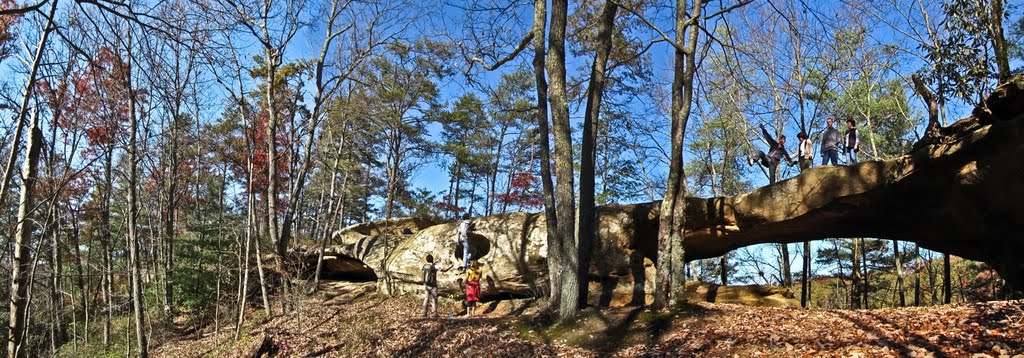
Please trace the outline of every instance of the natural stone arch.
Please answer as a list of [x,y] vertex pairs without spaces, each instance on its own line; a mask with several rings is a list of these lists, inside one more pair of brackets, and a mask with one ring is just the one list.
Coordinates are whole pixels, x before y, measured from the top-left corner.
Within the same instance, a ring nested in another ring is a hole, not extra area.
[[915,242],[926,248],[989,263],[1012,285],[1019,289],[1024,287],[1024,262],[1019,256],[1024,250],[1024,126],[1024,76],[1020,76],[998,89],[986,102],[987,109],[976,110],[975,116],[961,120],[944,129],[941,141],[892,160],[863,162],[852,166],[833,166],[813,168],[795,177],[734,197],[688,198],[685,247],[687,259],[713,258],[736,248],[761,243],[791,243],[831,237],[870,237]]
[[[992,264],[1012,287],[1024,288],[1024,261],[1018,257],[1024,248],[1024,76],[1018,76],[1008,85],[1000,87],[986,102],[986,109],[941,130],[942,137],[906,155],[887,161],[866,161],[855,165],[815,167],[794,177],[735,197],[687,198],[685,246],[686,260],[716,257],[734,249],[762,243],[791,243],[835,237],[868,237],[915,242],[926,248]],[[597,208],[598,224],[593,264],[590,269],[591,281],[614,282],[605,288],[617,296],[637,296],[652,289],[653,265],[656,255],[659,202],[626,205],[612,205]],[[494,284],[485,284],[483,291],[538,296],[546,287],[546,233],[544,215],[537,213],[513,213],[476,218],[476,231],[490,242],[489,252],[481,261]],[[396,238],[387,251],[367,240],[374,236],[349,235],[340,251],[372,264],[387,268],[387,274],[406,286],[400,290],[417,292],[419,268],[426,253],[452,259],[457,222],[430,226]],[[442,291],[458,294],[457,271],[452,270],[438,276]]]

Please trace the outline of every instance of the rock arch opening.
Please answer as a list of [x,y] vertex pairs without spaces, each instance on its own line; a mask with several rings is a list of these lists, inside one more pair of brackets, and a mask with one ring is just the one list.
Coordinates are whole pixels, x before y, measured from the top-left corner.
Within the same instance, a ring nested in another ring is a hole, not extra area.
[[[469,248],[470,259],[480,259],[490,253],[491,247],[491,241],[481,234],[475,233],[470,233],[468,236],[467,241]],[[455,258],[461,261],[464,259],[464,245],[467,243],[456,243],[453,249]]]
[[[377,281],[378,277],[375,271],[369,266],[360,260],[347,255],[335,253],[324,253],[320,279],[327,281],[370,282]],[[310,278],[314,277],[317,266],[318,255],[312,254],[303,257],[302,264],[302,272],[305,277]]]

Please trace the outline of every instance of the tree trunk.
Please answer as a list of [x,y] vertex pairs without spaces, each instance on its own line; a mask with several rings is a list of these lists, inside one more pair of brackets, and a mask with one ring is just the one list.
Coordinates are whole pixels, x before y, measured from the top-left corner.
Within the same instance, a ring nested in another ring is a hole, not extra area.
[[860,293],[861,287],[860,254],[861,247],[857,238],[852,240],[853,249],[851,253],[851,272],[852,282],[850,298],[851,306],[852,309],[858,309],[862,308],[861,304],[862,302]]
[[[29,137],[26,151],[27,155],[23,163],[17,225],[14,243],[11,273],[9,318],[7,353],[7,357],[20,357],[25,355],[23,344],[26,338],[26,331],[27,311],[29,303],[28,295],[29,285],[28,274],[31,270],[32,257],[29,248],[31,244],[34,224],[33,213],[35,207],[34,192],[37,179],[37,170],[43,143],[42,131],[38,128],[38,116],[34,113],[30,122]],[[13,143],[14,147],[19,144]]]
[[[323,78],[325,60],[328,54],[330,46],[334,39],[345,31],[335,31],[335,22],[339,15],[339,1],[332,0],[326,26],[324,40],[318,58],[314,63],[315,67],[314,75],[316,90],[313,101],[313,109],[309,126],[309,133],[305,145],[304,153],[298,172],[292,176],[293,180],[291,187],[289,201],[285,214],[285,219],[282,226],[281,239],[286,250],[291,237],[291,227],[302,191],[305,186],[306,178],[312,163],[312,155],[313,143],[316,137],[315,133],[321,119],[323,104],[327,101],[342,82],[339,78],[335,78],[332,85],[326,84]],[[293,153],[293,163],[297,164],[298,160]],[[284,254],[279,246],[279,254]],[[291,118],[294,122],[294,113]]]
[[683,273],[685,260],[684,235],[683,229],[685,224],[685,173],[682,156],[686,126],[689,118],[693,93],[693,79],[696,67],[695,62],[697,40],[703,0],[696,0],[693,7],[692,21],[687,11],[686,0],[676,0],[674,77],[672,94],[671,158],[665,196],[661,205],[658,239],[657,272],[654,302],[655,309],[663,309],[683,302],[685,279]]
[[943,304],[950,304],[952,292],[951,287],[951,270],[950,255],[947,253],[943,253]]
[[[78,287],[80,302],[83,314],[84,332],[88,332],[83,336],[87,345],[90,336],[89,331],[90,313],[88,295],[88,286],[85,280],[86,274],[81,255],[80,232],[78,225],[78,216],[72,208],[71,224],[72,226],[71,242],[75,251],[75,267],[77,271],[76,283]],[[77,342],[77,332],[75,335],[75,342]],[[87,258],[86,262],[92,262]],[[90,259],[91,257],[91,250],[90,251]]]
[[869,274],[868,270],[867,253],[867,248],[864,238],[860,238],[861,256],[862,281],[861,292],[863,303],[863,307],[867,309],[870,308],[869,300],[870,284]]
[[939,118],[939,104],[933,92],[928,89],[919,75],[915,74],[911,76],[915,92],[924,100],[927,106],[928,118],[925,134],[918,143],[929,144],[935,139],[941,136],[941,128]]
[[47,21],[40,35],[40,39],[35,52],[17,115],[15,119],[14,134],[11,148],[7,162],[4,169],[2,181],[0,181],[0,203],[4,203],[8,190],[8,186],[13,175],[24,126],[25,118],[28,114],[30,100],[33,96],[33,90],[35,89],[39,67],[42,65],[42,58],[44,54],[49,35],[53,29],[53,22],[54,16],[57,6],[58,0],[54,0],[51,4]]
[[453,195],[453,207],[456,212],[456,219],[459,219],[461,217],[460,212],[462,211],[459,205],[459,200],[461,192],[462,174],[462,165],[456,161],[455,175],[453,179],[455,184]]
[[[265,52],[267,64],[267,84],[266,88],[268,117],[267,128],[267,171],[268,178],[267,191],[265,196],[267,201],[267,230],[269,237],[277,252],[282,257],[286,256],[287,244],[280,236],[277,215],[277,195],[278,191],[277,172],[277,146],[276,141],[278,121],[278,115],[276,109],[276,98],[275,83],[278,57],[274,50],[268,47]],[[260,260],[258,252],[256,260]],[[259,247],[257,240],[257,248]]]
[[[322,271],[324,253],[334,227],[335,219],[343,214],[344,196],[350,171],[346,170],[343,175],[341,192],[341,196],[335,205],[337,171],[341,163],[341,158],[346,136],[343,135],[338,145],[338,149],[335,154],[335,159],[334,164],[330,169],[331,178],[329,188],[330,194],[328,195],[327,224],[323,234],[318,252],[318,259],[313,284],[309,293],[315,292],[318,288]],[[340,209],[337,214],[334,209]]]
[[[579,213],[576,230],[578,250],[577,287],[564,287],[564,289],[577,289],[578,307],[586,307],[591,257],[596,234],[595,189],[595,168],[596,162],[595,151],[601,103],[605,86],[606,67],[611,49],[615,18],[618,8],[614,2],[606,1],[602,12],[597,35],[597,51],[592,68],[590,81],[587,91],[587,100],[584,116],[581,155]],[[566,317],[565,311],[562,317]]]
[[112,227],[110,222],[111,212],[111,200],[113,188],[112,177],[112,166],[113,146],[111,145],[108,149],[105,155],[104,173],[103,206],[101,216],[101,222],[102,238],[101,240],[103,260],[103,269],[101,282],[104,299],[106,306],[106,317],[104,318],[103,337],[103,343],[105,347],[109,347],[111,335],[111,324],[114,306],[113,299],[113,252]]
[[496,195],[496,191],[497,179],[501,162],[501,157],[504,146],[504,140],[508,127],[507,123],[503,123],[499,132],[497,147],[495,151],[495,157],[490,174],[490,179],[488,185],[488,194],[486,197],[486,209],[485,213],[487,216],[494,214],[494,206]]
[[50,236],[50,243],[51,247],[49,260],[51,267],[49,284],[50,292],[52,323],[51,346],[51,350],[55,352],[58,348],[59,342],[63,342],[66,332],[62,319],[64,308],[63,300],[60,294],[64,291],[62,287],[62,269],[63,265],[62,260],[63,254],[60,243],[60,220],[57,203],[58,194],[54,193],[52,197],[49,209],[47,230],[44,230],[44,235]]
[[720,270],[721,270],[720,274],[721,278],[720,278],[722,286],[728,285],[728,274],[729,270],[728,265],[728,253],[720,256]]
[[561,251],[559,255],[562,261],[558,270],[560,277],[559,286],[562,290],[559,306],[559,316],[565,318],[574,315],[578,307],[579,259],[577,247],[573,242],[575,225],[574,165],[570,123],[568,109],[568,100],[566,92],[565,40],[568,6],[568,0],[553,0],[551,4],[551,28],[548,33],[549,37],[547,64],[549,85],[549,99],[552,117],[552,130],[555,142],[554,161],[556,182],[555,203],[557,237]]
[[257,272],[259,280],[261,296],[263,305],[264,312],[267,318],[271,316],[271,308],[268,297],[263,265],[262,258],[261,245],[258,237],[255,237],[253,243],[255,247],[255,252],[257,268]]
[[224,164],[221,177],[221,186],[219,191],[218,210],[217,264],[216,285],[216,292],[214,322],[215,325],[214,330],[215,339],[214,340],[214,345],[219,347],[220,341],[219,331],[220,325],[220,312],[222,297],[221,283],[222,279],[223,263],[222,242],[224,235],[224,228],[225,198],[228,166]]
[[[23,326],[27,330],[23,333],[27,336],[28,332],[33,323],[33,319],[38,318],[43,315],[33,315],[33,306],[32,304],[35,292],[35,283],[37,283],[36,276],[40,271],[36,269],[40,264],[40,260],[47,255],[34,255],[30,264],[29,265],[30,268],[28,274],[28,291],[25,300],[28,304],[24,313],[25,320]],[[43,244],[46,240],[37,240],[33,247],[29,248],[30,251],[38,253],[42,251]],[[45,226],[41,225],[40,226],[45,230]],[[24,347],[23,347],[21,352],[25,352]],[[41,156],[45,156],[45,154],[41,154]],[[43,314],[47,314],[47,312],[43,312]]]
[[792,276],[791,271],[789,249],[788,244],[779,244],[782,258],[781,263],[782,285],[787,288],[792,287]]
[[989,36],[992,42],[996,64],[998,84],[1002,84],[1009,79],[1011,72],[1009,61],[1009,55],[1002,24],[1003,16],[1005,11],[1002,0],[991,0],[989,4],[990,17],[989,22]]
[[811,285],[810,281],[811,277],[810,273],[811,271],[811,252],[810,241],[803,241],[803,265],[801,285],[801,307],[805,308],[809,307],[810,295],[810,289]]
[[[398,128],[390,128],[389,141],[390,147],[387,160],[387,186],[384,206],[385,226],[389,224],[393,214],[395,198],[398,190],[400,165],[402,161],[402,151],[401,149],[403,137],[401,130]],[[395,245],[386,228],[381,236],[382,245],[385,253],[378,264],[378,270],[385,273],[383,277],[385,285],[386,291],[389,295],[395,294],[395,287],[385,258],[390,256],[394,249]]]
[[893,247],[894,263],[896,274],[896,288],[899,307],[904,307],[906,303],[904,291],[903,264],[899,249],[899,243],[897,240],[893,240]]
[[447,211],[451,214],[450,217],[453,221],[458,219],[458,211],[455,206],[458,205],[454,202],[455,192],[455,184],[456,178],[453,172],[450,176],[449,181],[448,195],[445,198],[447,206],[448,204]]
[[928,280],[928,285],[927,283],[929,298],[929,305],[934,305],[938,303],[939,292],[936,283],[936,274],[932,264],[932,257],[933,256],[929,255],[928,264],[926,267],[926,271]]
[[238,315],[235,330],[235,340],[239,339],[242,331],[248,294],[249,271],[249,261],[254,232],[254,218],[255,214],[253,209],[254,203],[253,204],[254,196],[252,192],[252,174],[251,151],[248,157],[248,163],[249,173],[247,183],[247,210],[245,236],[245,240],[240,269],[242,275],[238,296]]
[[165,299],[164,314],[165,322],[169,327],[172,322],[174,313],[174,300],[173,296],[174,284],[174,269],[173,265],[174,251],[175,221],[177,181],[177,124],[179,115],[176,108],[171,123],[170,138],[169,161],[166,178],[166,201],[164,221],[164,236],[165,242],[164,265],[164,293]]
[[557,227],[557,219],[554,195],[554,187],[551,167],[548,116],[548,88],[546,76],[546,59],[545,40],[547,15],[546,0],[535,0],[533,27],[534,38],[533,42],[534,50],[534,56],[532,60],[536,85],[537,105],[537,143],[540,162],[541,181],[543,193],[547,236],[547,256],[549,304],[554,307],[559,306],[561,301],[561,291],[558,286],[561,281],[559,271],[561,264],[561,241]]
[[915,265],[914,276],[914,306],[921,306],[921,284],[920,280],[921,272],[921,264],[922,260],[920,254],[920,245],[915,244],[915,259],[918,263]]
[[127,184],[128,188],[128,213],[127,217],[128,235],[128,246],[131,265],[131,294],[134,311],[134,317],[136,332],[136,341],[139,351],[139,356],[143,358],[148,357],[148,347],[144,330],[145,326],[145,297],[143,293],[141,279],[142,279],[139,240],[137,229],[138,211],[138,164],[141,160],[138,154],[137,134],[139,129],[136,108],[135,90],[131,83],[132,77],[132,56],[130,55],[132,43],[132,36],[129,28],[128,37],[128,47],[126,85],[128,96],[130,130],[129,137],[129,175]]

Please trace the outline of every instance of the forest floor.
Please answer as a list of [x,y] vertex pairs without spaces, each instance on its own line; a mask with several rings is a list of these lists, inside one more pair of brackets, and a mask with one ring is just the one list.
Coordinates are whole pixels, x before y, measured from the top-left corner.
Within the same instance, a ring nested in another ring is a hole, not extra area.
[[[232,328],[222,328],[219,339],[208,331],[164,339],[153,351],[157,357],[248,357],[273,352],[278,356],[326,356],[331,357],[376,356],[393,357],[416,356],[483,356],[506,357],[559,356],[584,357],[595,356],[716,356],[817,357],[821,356],[864,357],[902,356],[907,357],[1024,357],[1024,300],[921,307],[864,310],[790,309],[703,303],[690,304],[668,313],[652,312],[646,308],[586,309],[577,320],[558,323],[540,308],[544,303],[532,299],[484,303],[477,318],[467,318],[460,315],[422,318],[419,298],[410,296],[389,298],[370,293],[345,303],[314,297],[297,303],[293,313],[265,319],[260,311],[243,329],[240,340],[234,342]],[[449,301],[440,308],[450,314],[455,301]]]

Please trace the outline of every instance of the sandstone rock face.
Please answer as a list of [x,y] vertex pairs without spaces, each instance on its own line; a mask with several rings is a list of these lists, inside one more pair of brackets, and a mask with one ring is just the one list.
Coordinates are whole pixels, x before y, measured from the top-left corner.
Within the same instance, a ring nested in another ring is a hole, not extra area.
[[[468,240],[473,254],[483,269],[482,296],[487,299],[543,296],[547,289],[547,249],[545,219],[541,213],[512,213],[474,219],[475,227]],[[595,246],[595,263],[591,270],[594,304],[609,305],[642,304],[653,286],[655,234],[657,228],[651,204],[599,207],[599,241]],[[444,295],[457,296],[462,294],[462,250],[457,237],[457,222],[431,226],[410,235],[369,235],[330,250],[364,261],[378,273],[382,291],[392,293],[415,293],[421,290],[420,274],[427,254],[432,255],[441,270],[438,274],[439,291]]]
[[[321,280],[338,281],[361,282],[376,281],[378,278],[376,271],[362,261],[346,254],[331,250],[329,251],[325,250],[321,272]],[[305,250],[297,252],[293,261],[298,263],[303,277],[309,278],[314,276],[317,267],[318,253],[315,249],[309,248]]]
[[341,229],[333,233],[333,241],[339,242],[343,245],[349,245],[371,236],[377,236],[385,234],[392,235],[411,235],[437,223],[429,220],[416,218],[394,218],[396,219],[386,220],[355,224]]
[[[538,225],[538,221],[543,222],[543,216],[538,214],[514,213],[475,220],[475,228],[468,241],[484,271],[484,278],[481,282],[482,296],[534,296],[543,291],[546,284],[546,243],[543,225]],[[392,292],[418,292],[421,286],[420,279],[421,270],[426,254],[434,255],[436,263],[442,271],[438,273],[439,290],[444,294],[461,294],[460,286],[462,274],[458,269],[462,264],[462,247],[458,244],[457,223],[448,223],[429,227],[413,236],[396,242],[394,252],[382,261],[388,272],[383,284]]]

